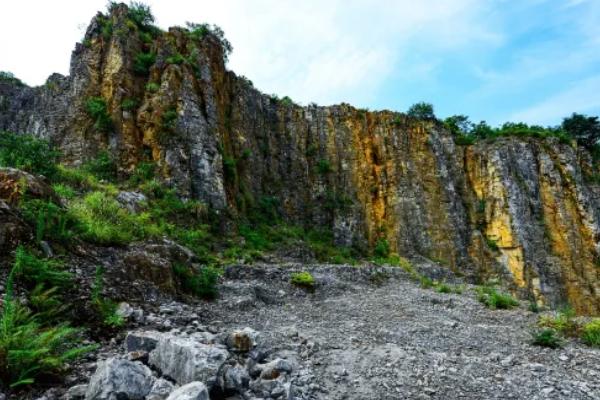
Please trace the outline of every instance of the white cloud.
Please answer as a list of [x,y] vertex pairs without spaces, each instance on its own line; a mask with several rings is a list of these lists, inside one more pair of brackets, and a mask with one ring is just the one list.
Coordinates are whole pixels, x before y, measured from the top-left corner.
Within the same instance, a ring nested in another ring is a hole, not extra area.
[[[229,66],[236,72],[252,79],[257,87],[265,92],[286,95],[304,103],[314,101],[325,104],[345,101],[367,106],[387,80],[408,70],[432,72],[434,62],[420,57],[422,65],[415,65],[412,53],[422,51],[426,53],[449,51],[476,43],[498,43],[502,37],[485,27],[479,17],[485,6],[478,0],[433,0],[423,1],[401,0],[303,0],[224,0],[149,0],[160,26],[182,25],[187,21],[216,23],[224,29],[234,47]],[[3,5],[3,11],[0,15],[0,70],[10,70],[30,84],[41,84],[51,72],[67,73],[70,51],[82,35],[80,25],[87,23],[97,10],[105,8],[106,0],[81,1],[73,0],[38,1],[21,0]]]

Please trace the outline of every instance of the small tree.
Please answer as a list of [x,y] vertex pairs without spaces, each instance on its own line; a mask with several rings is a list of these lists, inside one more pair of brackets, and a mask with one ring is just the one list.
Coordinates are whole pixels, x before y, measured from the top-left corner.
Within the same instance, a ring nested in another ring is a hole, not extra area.
[[434,112],[434,108],[432,104],[424,102],[420,102],[411,106],[406,114],[410,117],[421,120],[435,120],[436,118]]
[[582,145],[588,147],[592,147],[597,143],[600,138],[600,122],[597,116],[590,116],[574,113],[571,116],[564,119],[562,125],[563,130],[578,141]]
[[473,124],[466,115],[454,115],[445,119],[444,122],[445,127],[452,133],[455,135],[469,135],[473,129]]

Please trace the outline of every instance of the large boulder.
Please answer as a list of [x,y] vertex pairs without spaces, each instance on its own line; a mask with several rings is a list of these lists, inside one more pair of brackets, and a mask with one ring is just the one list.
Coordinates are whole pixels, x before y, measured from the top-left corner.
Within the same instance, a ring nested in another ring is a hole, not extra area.
[[150,353],[149,360],[150,365],[160,370],[162,374],[171,378],[181,385],[197,381],[205,383],[209,388],[213,386],[217,379],[218,372],[229,356],[229,352],[222,345],[201,343],[193,338],[173,336],[169,334],[165,334],[160,337],[154,350]]
[[207,388],[203,383],[199,382],[193,382],[181,387],[170,394],[167,400],[209,400],[209,394]]
[[56,203],[60,203],[60,200],[51,187],[46,183],[42,177],[39,177],[18,169],[10,168],[0,168],[0,199],[12,204],[16,204],[26,193],[28,198],[45,199],[54,201]]
[[112,358],[105,361],[99,362],[96,371],[92,376],[85,395],[85,400],[144,400],[151,390],[156,379],[148,367],[139,362],[134,362],[122,359]]

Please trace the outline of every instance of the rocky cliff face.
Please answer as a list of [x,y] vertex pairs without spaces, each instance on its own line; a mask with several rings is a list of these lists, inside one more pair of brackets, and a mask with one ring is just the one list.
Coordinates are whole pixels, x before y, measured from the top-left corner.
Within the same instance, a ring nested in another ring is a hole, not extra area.
[[[591,172],[590,156],[583,150],[551,140],[505,138],[469,146],[457,146],[450,135],[438,122],[416,121],[398,113],[361,111],[348,105],[303,107],[259,93],[250,82],[225,69],[223,49],[217,37],[209,32],[198,35],[177,27],[165,32],[146,31],[130,19],[126,5],[118,5],[108,15],[98,14],[92,21],[83,40],[73,52],[70,76],[52,75],[43,87],[30,88],[0,81],[0,129],[45,137],[62,149],[66,163],[78,164],[106,148],[114,157],[124,175],[142,161],[156,161],[166,182],[178,188],[182,196],[199,199],[230,218],[245,214],[262,201],[276,201],[283,216],[292,222],[331,227],[340,245],[368,248],[385,238],[393,251],[409,256],[425,256],[459,273],[482,280],[498,274],[510,280],[515,290],[534,298],[540,303],[570,302],[580,313],[600,313],[599,217],[598,187],[585,179]],[[111,123],[105,126],[86,107],[90,98],[103,98]]]

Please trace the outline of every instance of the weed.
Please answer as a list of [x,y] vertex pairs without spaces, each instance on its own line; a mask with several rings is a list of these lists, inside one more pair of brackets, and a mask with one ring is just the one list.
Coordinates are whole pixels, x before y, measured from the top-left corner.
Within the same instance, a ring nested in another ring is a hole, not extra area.
[[303,288],[307,290],[314,290],[315,284],[315,280],[310,272],[303,271],[303,272],[292,273],[290,282],[294,285]]
[[562,347],[564,341],[559,335],[557,331],[553,329],[549,328],[545,328],[537,331],[532,332],[532,344],[538,346],[550,348],[554,349]]

